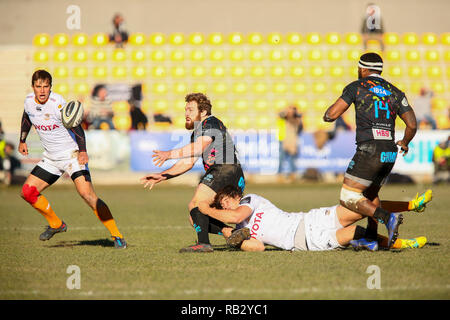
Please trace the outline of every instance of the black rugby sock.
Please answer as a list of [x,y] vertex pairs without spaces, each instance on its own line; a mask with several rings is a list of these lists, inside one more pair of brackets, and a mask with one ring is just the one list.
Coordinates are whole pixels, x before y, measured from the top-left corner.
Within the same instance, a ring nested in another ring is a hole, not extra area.
[[378,224],[375,218],[368,217],[368,222],[365,233],[365,238],[368,239],[373,239],[373,240],[377,239],[377,230]]
[[224,227],[228,227],[226,224],[214,218],[210,217],[209,218],[209,233],[215,234],[222,235],[222,230]]
[[377,207],[374,213],[374,215],[373,217],[383,224],[387,224],[388,220],[389,220],[390,214],[389,212],[379,207]]
[[353,240],[358,240],[362,238],[365,238],[366,230],[366,229],[360,226],[356,226],[355,231],[353,238]]
[[210,244],[208,231],[209,223],[209,217],[201,213],[197,206],[190,211],[190,214],[193,221],[195,230],[196,230],[198,238],[198,242],[201,243]]

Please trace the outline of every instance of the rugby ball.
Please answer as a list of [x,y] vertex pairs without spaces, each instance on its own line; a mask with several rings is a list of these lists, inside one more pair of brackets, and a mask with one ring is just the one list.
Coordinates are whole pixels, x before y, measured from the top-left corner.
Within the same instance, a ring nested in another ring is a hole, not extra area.
[[82,122],[83,116],[83,107],[81,102],[79,101],[70,101],[60,110],[61,112],[61,119],[64,126],[65,127],[69,129],[70,128],[76,127]]

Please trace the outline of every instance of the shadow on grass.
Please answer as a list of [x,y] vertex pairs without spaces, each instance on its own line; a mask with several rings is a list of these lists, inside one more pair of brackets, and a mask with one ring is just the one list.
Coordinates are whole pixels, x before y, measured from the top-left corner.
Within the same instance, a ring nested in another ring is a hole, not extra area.
[[[232,248],[225,245],[213,245],[214,252],[215,251],[227,251],[234,252],[234,251],[241,252],[245,252],[237,248]],[[265,251],[284,251],[283,249],[272,247],[267,247],[266,246]]]
[[81,246],[93,246],[110,247],[114,247],[114,242],[111,240],[106,238],[106,239],[89,240],[73,241],[61,241],[54,245],[47,246],[47,247],[52,248],[63,248]]

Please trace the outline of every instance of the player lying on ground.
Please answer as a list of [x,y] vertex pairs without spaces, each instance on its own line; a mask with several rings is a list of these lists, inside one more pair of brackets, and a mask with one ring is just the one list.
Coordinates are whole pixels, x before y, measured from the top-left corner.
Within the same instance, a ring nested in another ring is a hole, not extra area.
[[[364,238],[366,230],[360,226],[352,225],[365,217],[340,205],[315,209],[305,212],[291,213],[285,212],[275,206],[268,200],[256,194],[250,194],[243,197],[241,191],[231,186],[227,187],[217,193],[214,203],[210,206],[207,202],[201,202],[198,207],[204,214],[224,222],[236,224],[236,229],[227,240],[228,244],[234,246],[241,244],[240,248],[245,251],[263,251],[266,244],[286,250],[301,250],[322,251],[345,247],[350,244],[356,249],[378,250],[378,246],[389,248],[388,239],[380,235],[374,240]],[[396,205],[416,211],[422,211],[432,197],[431,189],[424,194],[409,202],[395,202]],[[422,247],[427,240],[423,237],[411,240],[398,239],[394,244],[393,248],[414,247]]]
[[188,206],[191,224],[197,233],[198,240],[196,244],[181,249],[180,252],[213,252],[209,239],[209,233],[220,234],[231,232],[231,228],[222,222],[204,215],[198,210],[198,204],[201,200],[212,204],[217,191],[228,185],[233,185],[243,191],[245,187],[245,181],[243,172],[237,156],[237,152],[232,139],[223,123],[211,114],[212,105],[208,98],[203,93],[192,93],[185,97],[186,105],[185,109],[186,129],[193,130],[191,137],[191,143],[181,148],[167,151],[154,150],[153,160],[157,166],[161,166],[168,159],[179,159],[172,167],[160,173],[152,173],[141,178],[141,183],[150,189],[159,182],[173,178],[183,174],[191,169],[201,155],[205,172],[198,185],[194,195]]
[[67,129],[63,126],[60,109],[64,107],[65,101],[61,95],[51,92],[52,80],[51,74],[44,70],[37,70],[32,77],[32,85],[33,93],[28,95],[25,100],[24,111],[21,126],[20,143],[18,149],[22,155],[27,156],[28,150],[26,139],[31,127],[34,126],[44,148],[43,158],[30,173],[23,186],[21,194],[22,198],[43,215],[50,225],[40,236],[40,240],[44,241],[52,238],[54,234],[67,231],[67,226],[54,212],[45,196],[40,193],[57,181],[64,172],[68,173],[72,179],[79,194],[91,208],[110,233],[114,241],[115,248],[126,248],[126,243],[118,229],[114,219],[107,205],[94,192],[88,167],[88,157],[84,132],[80,125],[74,128]]
[[[356,127],[356,139],[357,147],[356,152],[349,164],[345,174],[340,196],[340,204],[353,211],[368,217],[367,237],[377,234],[377,222],[384,224],[388,231],[389,245],[393,244],[398,234],[398,229],[403,219],[403,215],[394,213],[388,209],[379,206],[378,192],[394,166],[399,146],[404,157],[408,152],[408,145],[415,135],[417,127],[415,114],[404,93],[382,77],[383,61],[378,54],[370,52],[362,55],[358,63],[358,80],[352,82],[345,87],[341,96],[325,113],[323,119],[327,122],[335,121],[353,104],[355,105]],[[405,124],[405,128],[403,138],[395,143],[395,125],[397,115]]]

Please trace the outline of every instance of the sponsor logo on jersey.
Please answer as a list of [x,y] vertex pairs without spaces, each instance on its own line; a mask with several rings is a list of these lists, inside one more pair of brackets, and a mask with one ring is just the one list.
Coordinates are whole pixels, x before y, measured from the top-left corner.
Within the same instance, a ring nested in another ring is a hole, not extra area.
[[397,155],[397,152],[382,152],[380,156],[380,161],[383,163],[395,163]]
[[52,124],[54,125],[34,125],[36,129],[36,130],[45,131],[50,131],[54,130],[58,128],[61,128],[56,124]]
[[207,182],[211,182],[213,179],[213,175],[211,174],[206,175],[203,179],[203,180]]
[[252,197],[248,196],[242,199],[241,200],[239,204],[241,205],[244,204],[249,204],[251,202],[251,198]]
[[50,120],[50,113],[49,115],[48,113],[44,115],[44,120],[48,120],[46,121]]
[[391,92],[388,90],[379,85],[374,87],[373,87],[370,89],[369,90],[379,97],[383,97],[391,95]]
[[392,140],[391,132],[389,130],[377,129],[373,128],[372,130],[373,134],[373,138],[376,140]]
[[258,235],[257,231],[259,230],[261,221],[262,221],[262,215],[265,213],[263,212],[258,212],[260,213],[256,213],[253,224],[250,230],[251,234],[251,237],[256,239],[257,234]]
[[355,165],[355,161],[353,160],[351,160],[348,166],[350,168],[348,169],[353,169],[354,165]]

